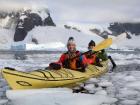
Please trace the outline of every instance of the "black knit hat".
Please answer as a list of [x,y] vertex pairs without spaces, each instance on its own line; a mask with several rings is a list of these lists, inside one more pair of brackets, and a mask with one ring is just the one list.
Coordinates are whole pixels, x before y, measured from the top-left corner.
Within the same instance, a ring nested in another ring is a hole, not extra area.
[[92,40],[91,40],[88,45],[89,46],[96,46],[96,43]]

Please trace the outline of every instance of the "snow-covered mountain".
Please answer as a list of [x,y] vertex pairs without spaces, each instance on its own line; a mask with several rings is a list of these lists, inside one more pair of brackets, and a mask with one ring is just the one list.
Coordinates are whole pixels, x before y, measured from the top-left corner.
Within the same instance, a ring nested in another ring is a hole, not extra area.
[[[60,25],[59,24],[56,26],[52,19],[50,15],[51,15],[48,9],[49,8],[28,8],[24,7],[24,8],[14,11],[10,11],[0,12],[1,15],[0,20],[0,34],[2,38],[1,37],[0,43],[0,47],[4,49],[6,45],[7,46],[12,46],[11,48],[15,50],[15,49],[19,50],[18,49],[26,44],[26,49],[30,50],[51,49],[57,49],[61,50],[65,48],[65,43],[66,45],[67,39],[71,36],[73,36],[75,39],[77,43],[77,47],[80,49],[87,49],[87,45],[90,40],[95,40],[95,42],[99,43],[102,39],[101,37],[95,34],[91,34],[90,32],[83,31],[81,32],[73,28],[73,30],[70,30],[66,29]],[[7,47],[5,48],[9,49],[9,47]],[[4,12],[5,14],[5,15],[3,14]],[[83,27],[82,30],[84,29]]]
[[[49,10],[48,7],[40,7],[34,6],[32,7],[24,7],[17,10],[6,11],[2,11],[0,10],[0,47],[2,49],[9,49],[11,45],[12,47],[10,48],[16,49],[17,46],[17,50],[21,45],[25,46],[26,43],[26,49],[31,50],[29,49],[33,50],[54,49],[61,50],[65,48],[66,40],[67,42],[68,37],[73,36],[76,40],[78,49],[85,50],[87,47],[88,42],[91,40],[95,40],[95,42],[99,42],[104,39],[102,38],[101,37],[107,38],[105,37],[113,37],[114,41],[113,45],[111,47],[114,49],[131,49],[140,48],[139,43],[138,45],[139,39],[139,37],[130,35],[132,37],[130,40],[126,38],[128,35],[122,34],[116,37],[117,36],[111,36],[111,31],[106,27],[110,24],[104,24],[100,25],[96,24],[86,23],[68,22],[64,24],[58,24],[56,25],[52,18]],[[52,26],[56,26],[57,27],[52,27]]]
[[24,40],[24,39],[29,31],[33,29],[36,26],[55,26],[55,24],[52,19],[49,12],[48,8],[44,7],[39,7],[33,8],[23,7],[25,8],[21,8],[17,10],[11,11],[7,11],[1,10],[0,13],[0,27],[6,29],[10,29],[14,31],[15,31],[13,40],[16,42]]

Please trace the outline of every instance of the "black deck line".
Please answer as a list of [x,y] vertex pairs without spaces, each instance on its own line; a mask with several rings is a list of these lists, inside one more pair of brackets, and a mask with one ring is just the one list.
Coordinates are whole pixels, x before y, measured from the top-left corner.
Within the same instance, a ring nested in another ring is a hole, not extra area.
[[36,70],[36,72],[38,72],[44,75],[45,78],[49,79],[49,77],[47,77],[45,73],[42,71]]
[[81,79],[86,77],[75,78],[71,79],[67,79],[55,80],[48,80],[42,79],[31,77],[29,77],[21,75],[16,74],[3,71],[4,73],[17,76],[22,77],[33,79],[45,81],[66,81],[68,80]]

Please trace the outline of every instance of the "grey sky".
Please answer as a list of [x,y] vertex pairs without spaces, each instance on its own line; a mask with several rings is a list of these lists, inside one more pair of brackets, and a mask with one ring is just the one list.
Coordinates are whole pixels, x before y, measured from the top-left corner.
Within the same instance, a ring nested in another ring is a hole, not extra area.
[[55,21],[68,22],[68,21],[75,22],[96,22],[98,23],[103,22],[122,21],[126,21],[133,22],[140,21],[140,0],[1,0],[0,2],[1,7],[3,7],[7,8],[7,7],[3,5],[11,5],[8,7],[12,7],[12,5],[18,4],[17,6],[23,6],[27,5],[30,6],[33,4],[40,5],[46,5],[48,6],[52,16]]

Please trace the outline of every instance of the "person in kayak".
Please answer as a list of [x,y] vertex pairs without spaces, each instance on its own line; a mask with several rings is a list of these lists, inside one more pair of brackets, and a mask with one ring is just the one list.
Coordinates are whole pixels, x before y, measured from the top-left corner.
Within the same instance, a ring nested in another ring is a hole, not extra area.
[[[79,71],[84,72],[87,65],[87,63],[85,55],[81,55],[81,52],[77,50],[76,49],[76,45],[75,41],[73,37],[71,37],[68,39],[67,46],[68,51],[62,54],[58,62],[54,63],[51,63],[50,66],[51,67],[54,69],[58,69],[57,68],[59,69],[62,67],[70,69]],[[55,66],[56,66],[58,67],[55,68]],[[60,66],[61,64],[61,67]]]
[[86,56],[88,64],[93,64],[100,67],[103,67],[100,62],[101,61],[105,61],[109,59],[111,62],[113,66],[111,71],[113,71],[113,69],[117,67],[116,63],[114,61],[110,55],[109,57],[104,49],[100,51],[98,51],[95,55],[92,49],[96,46],[95,42],[92,40],[91,40],[88,45],[89,54],[88,52],[86,55]]
[[103,67],[101,63],[99,62],[102,61],[107,60],[106,56],[107,58],[107,56],[104,50],[97,52],[99,53],[94,54],[93,49],[96,45],[96,43],[92,40],[91,40],[88,45],[89,54],[88,52],[86,55],[86,56],[88,64],[92,64],[100,67]]
[[88,49],[89,51],[86,55],[88,65],[89,64],[95,64],[96,59],[96,55],[94,53],[93,55],[93,50],[92,50],[95,46],[95,42],[92,40],[91,40],[88,45]]

